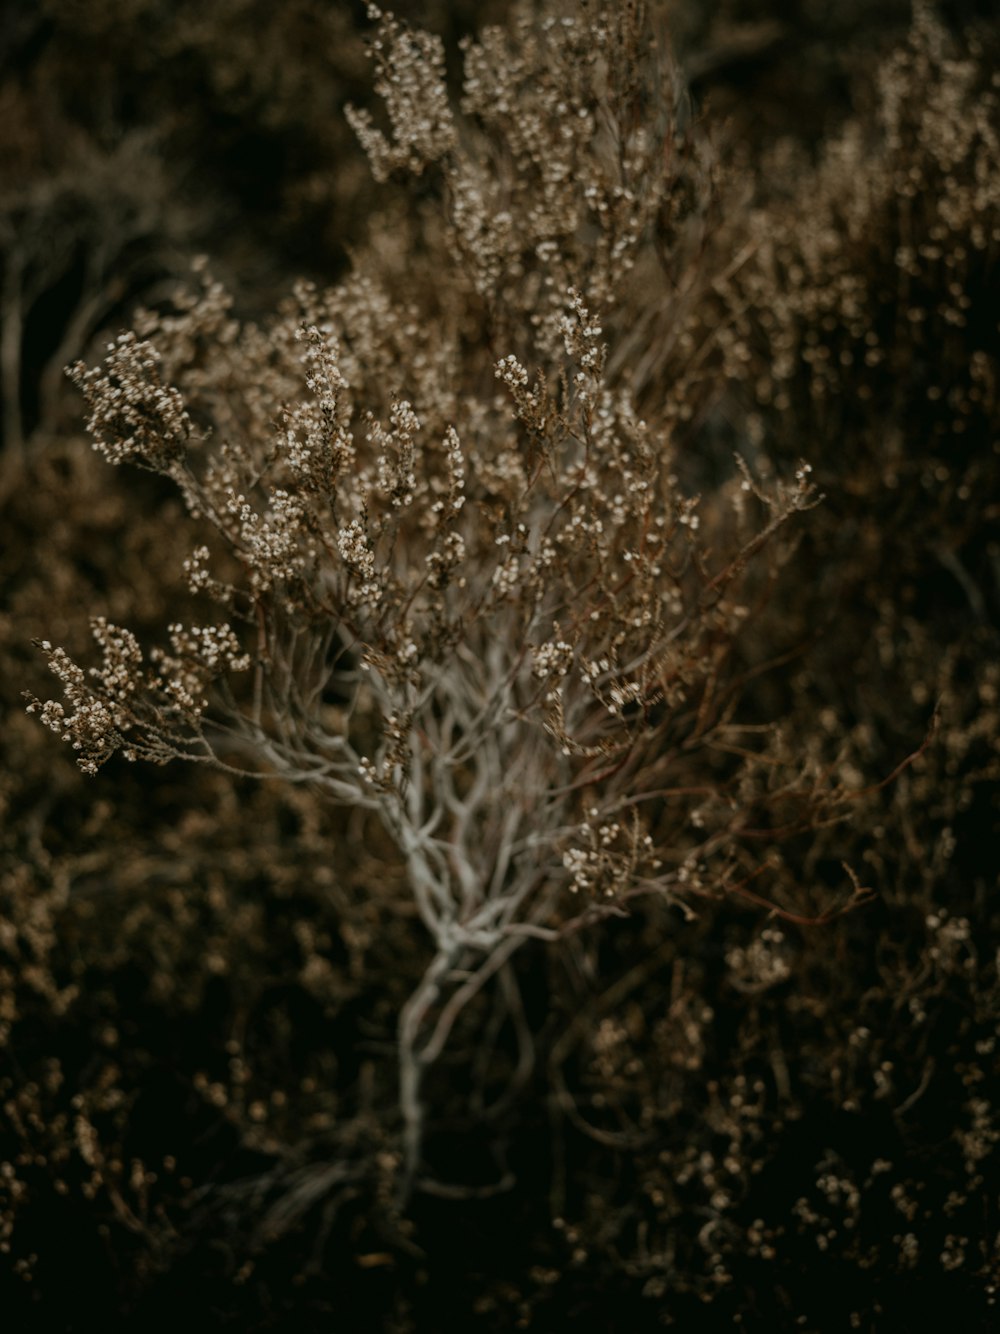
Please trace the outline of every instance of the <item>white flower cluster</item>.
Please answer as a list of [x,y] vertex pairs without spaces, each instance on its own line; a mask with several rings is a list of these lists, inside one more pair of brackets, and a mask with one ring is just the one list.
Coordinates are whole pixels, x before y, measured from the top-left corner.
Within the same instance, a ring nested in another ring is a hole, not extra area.
[[251,583],[255,592],[262,593],[281,583],[288,584],[294,582],[306,568],[308,547],[303,551],[304,523],[304,507],[301,500],[282,488],[271,492],[269,506],[264,515],[259,515],[243,495],[230,494],[226,506],[239,522],[239,541],[246,561],[250,568]]
[[494,363],[494,374],[509,390],[514,400],[516,415],[529,429],[539,432],[544,431],[547,423],[547,415],[545,409],[545,392],[543,386],[534,391],[528,389],[529,377],[528,371],[514,355],[509,355]]
[[335,407],[338,394],[348,387],[339,365],[339,347],[336,339],[313,324],[301,326],[295,333],[296,340],[307,344],[300,359],[307,372],[306,377],[307,387],[316,395],[320,406],[330,409]]
[[193,550],[190,557],[186,558],[183,563],[183,568],[188,580],[188,585],[191,592],[196,593],[206,591],[213,585],[213,580],[207,566],[210,555],[208,547],[202,544]]
[[560,326],[567,355],[579,357],[583,366],[596,367],[600,359],[600,350],[596,340],[602,335],[603,329],[593,322],[580,294],[574,287],[569,289],[566,305],[568,313],[561,318]]
[[89,410],[87,428],[93,439],[93,447],[115,465],[129,462],[157,472],[168,471],[182,455],[192,430],[192,424],[179,389],[163,384],[160,371],[161,355],[150,342],[139,339],[134,332],[126,332],[107,345],[108,354],[103,365],[88,370],[82,362],[70,367],[68,374],[83,394]]
[[414,468],[415,450],[415,437],[420,428],[420,421],[408,400],[399,400],[393,403],[390,412],[390,427],[388,431],[375,419],[370,419],[366,440],[376,450],[378,486],[389,497],[394,508],[399,509],[412,504],[417,484]]
[[376,574],[374,554],[371,549],[362,523],[355,519],[337,532],[337,546],[343,560],[351,573],[359,582],[350,591],[348,597],[352,605],[366,604],[373,605],[380,599],[381,591]]
[[620,716],[627,705],[643,703],[644,689],[640,681],[613,680],[606,686],[599,684],[602,678],[608,677],[618,669],[609,657],[603,656],[598,659],[584,660],[581,669],[581,675],[592,691],[612,716]]
[[445,435],[445,442],[446,465],[449,482],[448,506],[453,513],[457,513],[463,506],[465,502],[466,463],[464,454],[458,434],[453,426],[448,426]]
[[463,255],[468,260],[475,288],[481,296],[489,298],[510,268],[518,242],[513,216],[508,209],[496,209],[495,190],[487,172],[480,164],[464,160],[452,177],[451,223]]
[[568,293],[566,306],[567,312],[560,320],[559,327],[562,334],[566,354],[574,360],[578,367],[573,382],[581,401],[586,404],[593,402],[597,395],[604,367],[606,349],[598,342],[604,330],[592,318],[580,294],[574,287]]
[[126,629],[111,624],[103,617],[97,617],[90,623],[94,639],[102,651],[102,666],[89,671],[90,677],[98,682],[103,692],[111,699],[125,704],[133,697],[140,683],[143,660],[142,651],[134,634]]
[[382,183],[397,168],[420,174],[425,166],[446,156],[456,144],[456,133],[445,80],[445,60],[443,44],[435,35],[406,29],[397,20],[370,3],[367,16],[379,26],[370,47],[377,69],[375,88],[384,101],[392,129],[393,142],[374,126],[369,112],[350,105],[346,109],[346,116],[368,157],[374,178]]
[[508,597],[516,590],[521,579],[521,568],[519,556],[515,553],[511,553],[496,568],[493,573],[492,582],[500,599]]
[[495,365],[495,376],[511,390],[518,390],[526,387],[529,381],[529,376],[526,369],[515,356],[511,355],[499,360]]
[[243,651],[238,636],[228,623],[203,627],[197,626],[185,627],[175,622],[168,628],[174,654],[194,661],[212,673],[222,670],[240,672],[248,670],[251,660],[249,655]]
[[597,881],[599,866],[599,856],[593,851],[580,848],[570,848],[563,854],[563,866],[571,875],[570,889],[572,893],[588,892],[594,889]]
[[650,835],[642,833],[638,817],[634,817],[630,826],[613,819],[602,819],[598,807],[591,807],[587,813],[587,820],[578,828],[579,844],[566,850],[563,855],[563,865],[571,877],[569,888],[572,893],[602,893],[604,897],[613,898],[633,882],[641,864],[656,872],[662,863],[654,856],[654,845]]
[[[555,677],[565,677],[572,667],[574,650],[571,644],[560,638],[540,645],[532,649],[532,671],[534,676],[540,679]],[[558,625],[555,629],[558,634]]]
[[61,683],[70,711],[57,701],[42,702],[28,695],[27,713],[38,713],[43,724],[58,735],[78,753],[77,762],[82,772],[92,775],[121,747],[128,759],[136,759],[135,752],[126,745],[125,734],[132,723],[125,703],[134,691],[133,674],[142,663],[133,637],[101,620],[93,622],[92,631],[104,650],[104,666],[91,672],[100,686],[107,684],[110,698],[103,698],[98,690],[88,686],[84,672],[61,648],[53,649],[50,641],[41,641],[38,645],[47,656],[49,668]]
[[300,359],[306,371],[305,382],[314,397],[295,404],[285,412],[283,420],[283,442],[286,460],[305,490],[328,494],[354,461],[356,452],[349,424],[350,411],[344,400],[349,387],[340,367],[340,348],[334,336],[313,324],[300,326],[294,337],[306,345]]
[[[466,558],[466,544],[461,534],[450,530],[428,555],[427,562],[429,568],[428,581],[431,588],[441,589],[451,582],[453,574]],[[458,587],[463,587],[467,581],[462,577],[455,581]]]
[[211,679],[225,672],[248,671],[251,661],[250,656],[244,652],[237,636],[228,624],[200,627],[173,623],[168,628],[172,652],[154,648],[151,656],[158,673],[158,688],[168,711],[191,718],[200,718],[207,708],[206,690]]

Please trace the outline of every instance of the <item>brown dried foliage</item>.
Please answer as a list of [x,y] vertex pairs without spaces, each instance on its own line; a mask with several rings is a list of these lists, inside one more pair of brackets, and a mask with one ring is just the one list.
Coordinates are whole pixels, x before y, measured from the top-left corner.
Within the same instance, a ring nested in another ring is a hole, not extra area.
[[[987,1076],[995,1058],[996,962],[992,955],[997,709],[996,395],[997,113],[985,34],[956,40],[922,10],[905,45],[880,68],[876,106],[847,120],[813,160],[786,143],[735,175],[723,170],[641,5],[525,12],[463,44],[464,92],[456,104],[441,43],[373,10],[375,75],[387,114],[349,113],[376,175],[394,191],[336,285],[300,282],[274,316],[251,322],[201,261],[188,288],[137,313],[98,365],[74,367],[97,451],[148,476],[103,482],[76,445],[50,446],[23,523],[55,533],[36,572],[16,575],[9,619],[70,646],[42,646],[64,698],[30,703],[99,787],[92,807],[63,769],[54,790],[66,828],[54,842],[38,741],[19,722],[11,735],[28,762],[6,785],[4,1035],[93,1024],[96,1057],[81,1069],[68,1048],[5,1080],[11,1132],[2,1243],[27,1279],[47,1269],[30,1237],[33,1201],[77,1197],[135,1250],[120,1301],[140,1301],[202,1231],[228,1237],[227,1300],[280,1290],[288,1248],[310,1241],[301,1274],[349,1282],[387,1329],[475,1314],[484,1329],[565,1321],[577,1302],[627,1294],[630,1329],[715,1309],[721,1319],[841,1318],[854,1329],[907,1321],[900,1280],[986,1316],[997,1274],[987,1182],[1000,1132]],[[223,1033],[175,1083],[228,1144],[211,1184],[148,1123],[149,1083],[133,1013],[205,1016],[222,994]],[[125,578],[90,594],[100,663],[84,667],[71,569],[80,535],[53,511],[83,489],[121,541]],[[525,1235],[514,1271],[479,1257],[458,1288],[444,1256],[463,1208]],[[121,759],[200,764],[190,791],[174,787],[174,765],[141,780],[156,819],[143,831],[123,798]],[[507,1155],[530,1161],[544,1119],[545,1182],[531,1185]],[[130,968],[146,974],[139,1000],[122,1001]],[[391,1268],[398,1281],[377,1292],[364,1276]],[[862,1307],[844,1274],[875,1295]],[[52,589],[51,631],[38,618]]]

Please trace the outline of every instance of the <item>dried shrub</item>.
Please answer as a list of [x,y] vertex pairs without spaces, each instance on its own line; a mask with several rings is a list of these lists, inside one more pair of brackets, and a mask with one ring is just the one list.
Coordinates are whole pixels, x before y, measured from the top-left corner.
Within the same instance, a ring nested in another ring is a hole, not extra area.
[[[119,336],[102,368],[75,369],[98,450],[175,481],[191,517],[208,525],[185,561],[191,587],[221,603],[226,620],[170,628],[170,646],[145,657],[136,636],[102,618],[92,623],[103,664],[86,672],[61,650],[42,644],[67,700],[29,705],[79,752],[80,768],[92,774],[115,753],[162,763],[177,757],[307,785],[340,803],[377,814],[404,862],[411,894],[434,947],[423,978],[399,1017],[400,1102],[404,1121],[404,1199],[421,1164],[422,1074],[440,1057],[458,1015],[528,937],[555,939],[642,893],[719,892],[739,865],[729,845],[752,823],[796,831],[839,816],[851,796],[770,733],[746,746],[734,714],[741,682],[726,675],[729,646],[745,619],[746,570],[812,497],[805,470],[766,491],[744,472],[761,514],[739,505],[725,536],[699,537],[698,498],[683,496],[672,471],[673,422],[638,420],[625,374],[608,370],[608,339],[635,315],[634,260],[654,221],[682,227],[698,199],[669,152],[679,127],[641,114],[651,95],[637,72],[644,35],[636,13],[602,15],[594,29],[569,18],[519,27],[520,57],[499,49],[497,32],[466,48],[465,147],[444,87],[441,47],[373,11],[393,139],[354,117],[377,174],[441,164],[446,225],[423,261],[439,274],[432,319],[359,265],[344,285],[322,293],[305,286],[267,329],[232,320],[226,295],[210,278],[172,314],[140,316],[140,333]],[[686,795],[710,791],[704,834],[688,822]],[[477,342],[463,341],[471,309],[486,323]],[[593,901],[580,915],[567,908],[567,888]]]

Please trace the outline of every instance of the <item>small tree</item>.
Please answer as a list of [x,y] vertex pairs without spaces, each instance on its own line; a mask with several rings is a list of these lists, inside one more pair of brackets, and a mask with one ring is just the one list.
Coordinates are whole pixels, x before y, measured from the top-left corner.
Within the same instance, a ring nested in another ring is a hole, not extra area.
[[[66,702],[29,701],[91,774],[116,754],[163,764],[178,757],[238,774],[308,785],[335,803],[375,814],[397,849],[429,945],[424,975],[398,1015],[403,1199],[419,1177],[425,1106],[424,1077],[472,1000],[495,980],[514,995],[513,953],[528,939],[554,941],[649,894],[673,900],[742,887],[761,869],[753,849],[840,816],[854,795],[811,753],[796,754],[776,727],[738,720],[742,672],[735,650],[767,591],[767,572],[790,552],[791,519],[816,501],[805,469],[762,486],[743,462],[710,496],[685,495],[678,460],[711,394],[718,332],[700,328],[699,297],[731,263],[721,231],[712,235],[713,169],[637,5],[606,5],[592,13],[519,21],[510,36],[494,29],[466,47],[462,115],[448,101],[441,43],[377,12],[373,50],[389,132],[352,113],[377,177],[426,175],[427,186],[410,211],[373,219],[370,243],[343,284],[323,293],[303,284],[267,328],[238,322],[227,295],[208,275],[168,313],[141,313],[98,368],[74,367],[97,450],[167,478],[181,491],[191,523],[184,566],[191,589],[223,609],[209,624],[171,624],[168,645],[146,654],[129,630],[95,621],[101,664],[87,671],[43,641]],[[531,1068],[531,1035],[522,1026],[516,1085]],[[635,356],[636,330],[657,329],[656,343]]]

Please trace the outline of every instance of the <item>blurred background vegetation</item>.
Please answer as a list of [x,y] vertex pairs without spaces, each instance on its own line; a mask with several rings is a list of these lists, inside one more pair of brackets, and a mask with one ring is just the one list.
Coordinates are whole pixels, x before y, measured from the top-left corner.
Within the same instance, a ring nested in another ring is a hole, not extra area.
[[[363,5],[306,0],[9,0],[0,13],[0,675],[5,721],[0,789],[0,1304],[13,1329],[328,1328],[407,1330],[691,1327],[921,1329],[949,1316],[967,1329],[992,1328],[998,1269],[997,948],[1000,518],[998,28],[987,0],[942,4],[915,38],[904,0],[724,0],[667,7],[674,52],[727,181],[728,225],[745,229],[755,256],[703,316],[732,323],[733,345],[689,465],[698,484],[747,441],[777,465],[808,458],[826,495],[759,631],[759,657],[786,657],[749,703],[830,754],[847,744],[877,782],[922,745],[936,706],[940,724],[926,752],[883,791],[877,812],[815,838],[799,862],[818,884],[842,884],[847,861],[879,894],[872,906],[818,929],[775,922],[744,903],[710,904],[693,919],[650,906],[558,956],[540,945],[517,956],[542,1059],[522,1100],[489,1126],[442,1125],[429,1150],[472,1187],[509,1167],[514,1186],[491,1198],[421,1199],[400,1219],[386,1197],[393,1021],[414,973],[413,924],[400,915],[399,868],[345,816],[333,817],[303,794],[246,787],[210,774],[113,766],[84,781],[56,742],[23,714],[19,692],[47,687],[34,636],[83,650],[91,614],[157,633],[182,602],[177,501],[156,482],[95,459],[63,367],[127,324],[137,304],[163,302],[202,253],[250,318],[273,308],[298,277],[335,282],[388,207],[342,117],[345,103],[371,104]],[[397,4],[397,13],[443,36],[459,92],[461,35],[507,16],[507,2]],[[890,134],[878,71],[900,49],[898,136]],[[921,116],[933,99],[954,124],[942,149]],[[501,1029],[494,1060],[515,1060],[515,1035]],[[461,1053],[443,1080],[468,1077]]]

